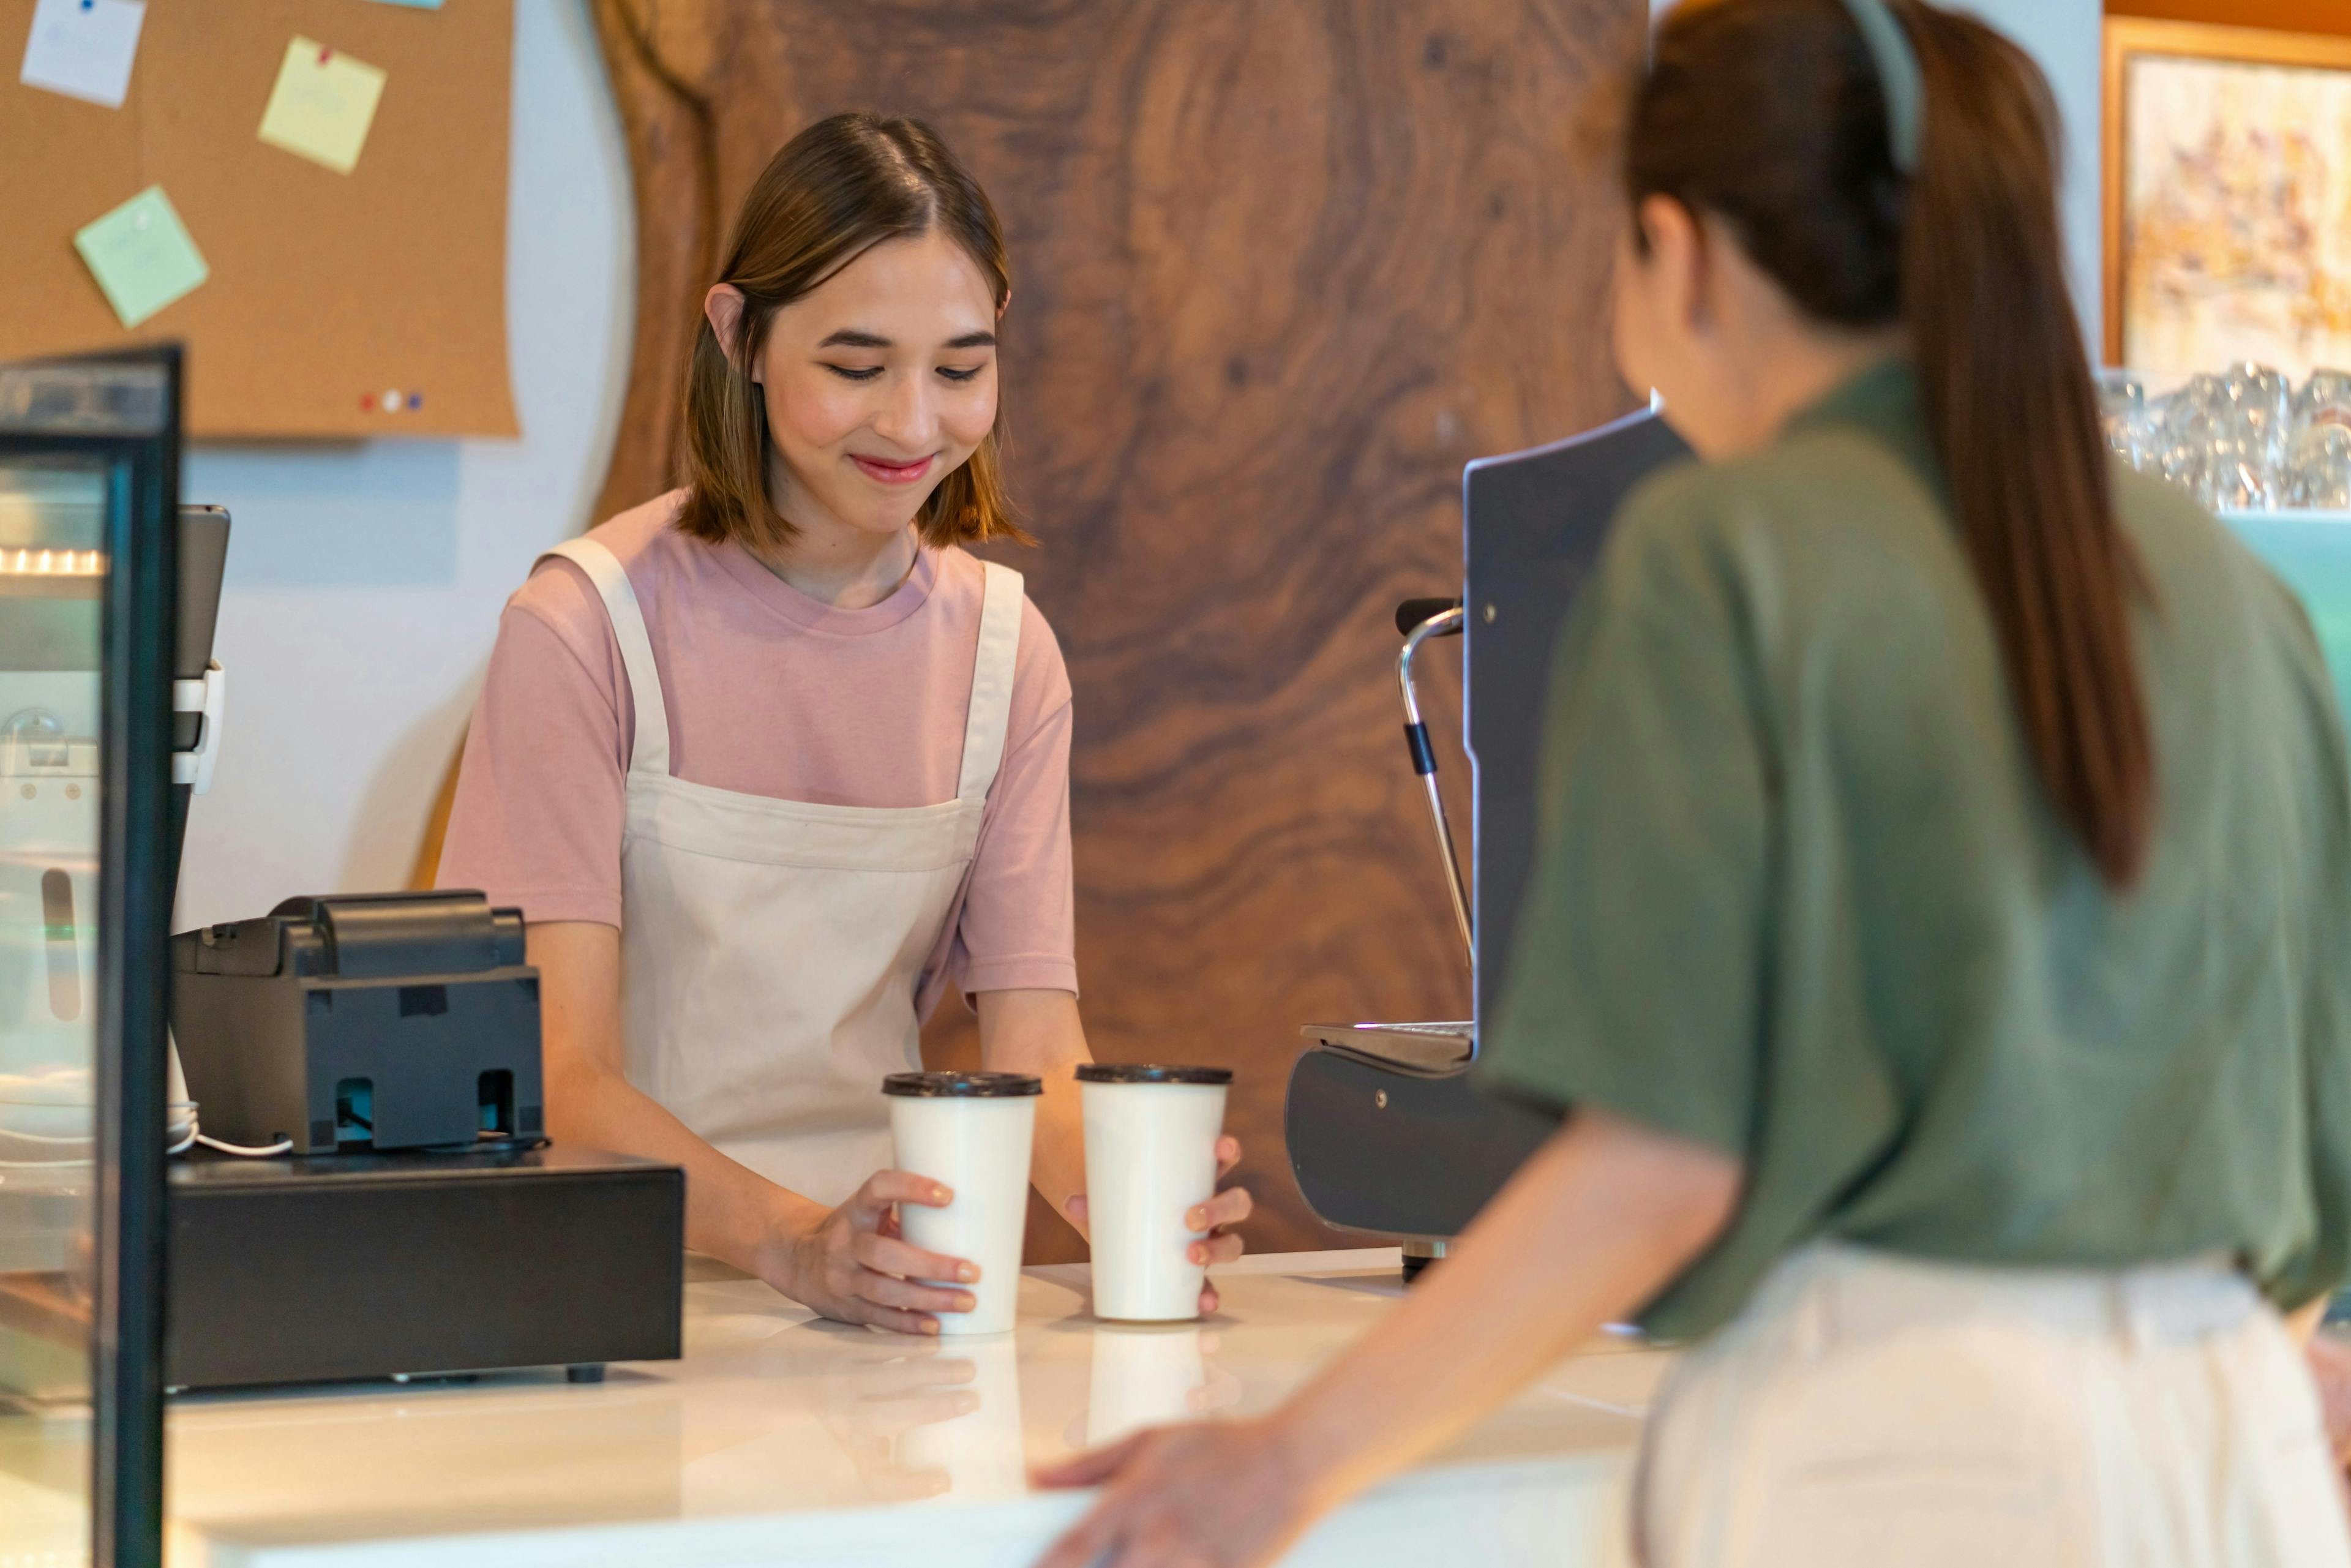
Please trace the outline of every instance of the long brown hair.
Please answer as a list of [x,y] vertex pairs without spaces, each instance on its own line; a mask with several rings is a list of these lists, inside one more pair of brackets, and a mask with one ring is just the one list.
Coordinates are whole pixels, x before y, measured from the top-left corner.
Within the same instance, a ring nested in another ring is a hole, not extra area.
[[[971,256],[987,280],[999,311],[1010,297],[1008,263],[998,220],[984,191],[930,128],[918,120],[843,112],[809,126],[777,152],[746,197],[717,283],[732,284],[746,298],[732,357],[705,318],[690,358],[684,391],[687,496],[675,526],[695,538],[774,546],[789,542],[799,530],[774,508],[766,483],[770,445],[762,387],[750,377],[778,309],[818,287],[876,243],[941,231]],[[1028,543],[1004,485],[1001,407],[996,423],[968,460],[940,481],[916,517],[925,542],[935,547],[1006,538]]]
[[1887,95],[1863,35],[1841,0],[1689,0],[1663,23],[1651,68],[1634,96],[1625,173],[1633,204],[1659,194],[1724,220],[1747,253],[1811,319],[1844,328],[1906,327],[1932,435],[1973,570],[1989,607],[2023,735],[2046,794],[2112,886],[2131,884],[2147,854],[2155,810],[2155,764],[2149,719],[2134,655],[2129,605],[2146,583],[2116,520],[2093,379],[2066,280],[2057,205],[2060,120],[2045,79],[2021,49],[1984,24],[1916,0],[1886,0],[1917,54],[1925,89],[1916,173],[1897,170],[1889,132]]

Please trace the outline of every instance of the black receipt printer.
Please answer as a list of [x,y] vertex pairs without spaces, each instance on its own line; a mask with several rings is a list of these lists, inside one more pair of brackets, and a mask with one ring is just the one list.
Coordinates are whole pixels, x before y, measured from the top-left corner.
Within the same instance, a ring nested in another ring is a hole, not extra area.
[[526,963],[523,913],[491,906],[481,893],[432,892],[291,898],[265,917],[201,928],[174,936],[173,1030],[186,1079],[207,1136],[257,1148],[285,1144],[297,1155],[475,1146],[490,1139],[537,1143],[543,1132],[538,973]]
[[675,1359],[682,1344],[684,1175],[675,1166],[546,1143],[538,973],[526,963],[524,918],[471,892],[295,898],[266,916],[175,936],[172,1024],[203,1136],[274,1157],[248,1158],[198,1145],[170,1167],[171,1265],[164,1363],[171,1386],[205,1388],[457,1374],[561,1364],[574,1379],[594,1380],[606,1362]]

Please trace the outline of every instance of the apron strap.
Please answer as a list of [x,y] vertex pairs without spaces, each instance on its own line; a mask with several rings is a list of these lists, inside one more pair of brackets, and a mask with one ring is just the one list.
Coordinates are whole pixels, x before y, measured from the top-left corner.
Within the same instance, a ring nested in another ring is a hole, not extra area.
[[655,660],[634,590],[616,556],[600,541],[577,537],[553,547],[538,559],[560,556],[584,570],[604,602],[622,655],[634,716],[634,736],[630,770],[666,776],[670,772],[668,721]]
[[1005,749],[1023,605],[1023,579],[1018,571],[992,562],[983,562],[985,584],[981,621],[956,799],[967,802],[985,800],[997,776]]

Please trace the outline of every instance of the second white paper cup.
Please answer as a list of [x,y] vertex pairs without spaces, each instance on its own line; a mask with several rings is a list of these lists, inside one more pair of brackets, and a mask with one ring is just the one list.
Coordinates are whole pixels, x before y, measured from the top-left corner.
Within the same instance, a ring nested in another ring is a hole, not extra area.
[[883,1090],[890,1102],[896,1168],[945,1184],[955,1196],[945,1208],[905,1203],[899,1209],[904,1239],[917,1248],[972,1262],[981,1270],[977,1284],[959,1287],[953,1281],[924,1281],[967,1290],[977,1301],[971,1312],[937,1312],[942,1334],[983,1334],[1008,1332],[1014,1326],[1019,1285],[1035,1107],[1042,1084],[1034,1077],[1012,1074],[909,1072],[885,1077]]
[[1094,1312],[1099,1318],[1130,1322],[1165,1322],[1196,1318],[1205,1269],[1186,1255],[1202,1235],[1186,1228],[1185,1214],[1214,1195],[1217,1174],[1216,1146],[1221,1130],[1229,1070],[1096,1063],[1077,1069],[1081,1090]]

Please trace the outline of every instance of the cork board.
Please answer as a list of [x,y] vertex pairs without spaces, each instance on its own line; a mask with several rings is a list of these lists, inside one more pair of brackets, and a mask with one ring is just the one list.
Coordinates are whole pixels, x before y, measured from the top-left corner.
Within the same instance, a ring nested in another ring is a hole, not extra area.
[[[150,0],[127,99],[116,110],[26,86],[17,79],[35,0],[0,1],[0,275],[8,280],[0,322],[0,359],[94,350],[171,338],[189,345],[189,433],[209,438],[513,435],[517,431],[508,383],[504,299],[512,0],[448,0],[437,10],[351,0]],[[357,166],[347,176],[261,141],[256,135],[289,42],[298,34],[384,69],[388,78]],[[154,183],[164,189],[210,268],[206,282],[131,329],[123,329],[72,246],[76,231]]]

